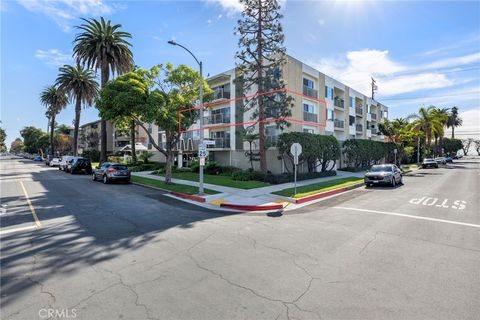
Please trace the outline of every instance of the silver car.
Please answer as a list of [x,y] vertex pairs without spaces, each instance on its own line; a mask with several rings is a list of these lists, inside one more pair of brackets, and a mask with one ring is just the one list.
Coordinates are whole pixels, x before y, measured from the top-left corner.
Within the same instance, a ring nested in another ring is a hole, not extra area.
[[366,172],[364,178],[364,182],[367,187],[375,185],[389,185],[394,187],[398,184],[403,184],[402,172],[396,165],[392,164],[385,164],[381,165],[376,165],[372,166],[370,170]]

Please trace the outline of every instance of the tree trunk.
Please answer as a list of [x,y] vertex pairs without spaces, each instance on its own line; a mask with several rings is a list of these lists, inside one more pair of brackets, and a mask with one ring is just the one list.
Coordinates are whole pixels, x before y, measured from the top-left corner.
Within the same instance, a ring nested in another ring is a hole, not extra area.
[[[104,162],[107,161],[107,125],[106,120],[102,119],[101,120],[101,147],[100,162]],[[108,64],[105,62],[101,61],[100,63],[101,67],[101,86],[103,89],[104,85],[107,83],[109,77],[109,73]]]
[[53,114],[50,120],[51,120],[50,127],[50,155],[53,157],[55,153],[54,150],[54,137],[55,119],[55,115]]
[[81,107],[81,96],[77,93],[75,111],[74,130],[73,146],[73,150],[74,156],[77,156],[78,152],[78,147],[77,149],[78,141],[78,135],[80,119]]
[[136,124],[135,120],[131,120],[130,130],[131,144],[131,155],[132,163],[134,163],[134,165],[137,161],[136,150],[135,146],[135,142],[136,138],[135,139],[136,133]]
[[170,144],[169,145],[167,141],[167,153],[166,157],[165,174],[165,183],[167,184],[171,184],[172,172],[173,152],[172,152]]
[[452,134],[451,138],[454,139],[454,132],[455,126],[452,126]]
[[[263,29],[262,10],[262,2],[259,1],[258,19],[257,40],[257,79],[258,93],[262,93],[264,89],[263,86],[263,42],[262,33]],[[263,100],[263,96],[257,97],[258,101],[259,114],[258,118],[259,122],[259,146],[260,166],[260,170],[263,174],[267,174],[266,148],[265,125],[263,121],[265,117],[264,107]]]

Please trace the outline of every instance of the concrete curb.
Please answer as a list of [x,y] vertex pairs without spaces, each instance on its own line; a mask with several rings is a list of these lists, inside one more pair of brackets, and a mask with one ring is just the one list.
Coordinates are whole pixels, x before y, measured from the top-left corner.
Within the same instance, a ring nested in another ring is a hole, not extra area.
[[283,204],[260,205],[244,205],[225,203],[219,204],[221,208],[222,207],[239,210],[248,211],[257,211],[276,210],[283,209]]
[[291,198],[291,201],[297,204],[299,204],[326,197],[336,194],[344,192],[363,186],[365,184],[362,182],[360,183],[349,186],[335,189],[315,194],[307,196],[300,198]]

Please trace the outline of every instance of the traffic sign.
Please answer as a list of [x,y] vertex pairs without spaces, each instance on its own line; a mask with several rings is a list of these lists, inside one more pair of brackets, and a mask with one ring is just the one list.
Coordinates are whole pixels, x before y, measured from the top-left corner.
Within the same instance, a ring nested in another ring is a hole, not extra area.
[[203,144],[208,145],[215,145],[215,141],[213,140],[204,140]]
[[294,157],[294,164],[297,165],[298,165],[298,163],[299,157],[302,152],[302,146],[298,143],[293,143],[291,146],[290,151],[291,153]]
[[207,148],[205,144],[199,144],[199,150],[198,154],[200,158],[204,158],[208,156],[208,152]]

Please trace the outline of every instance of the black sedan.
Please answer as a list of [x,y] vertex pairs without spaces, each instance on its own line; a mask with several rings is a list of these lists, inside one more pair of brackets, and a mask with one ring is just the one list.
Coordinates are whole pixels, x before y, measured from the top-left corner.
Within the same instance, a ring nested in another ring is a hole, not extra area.
[[376,165],[372,166],[370,170],[366,172],[364,178],[364,182],[367,187],[375,185],[385,184],[394,187],[398,184],[403,184],[402,172],[396,165],[392,164],[385,164],[383,165]]
[[130,172],[127,166],[119,163],[111,162],[105,162],[100,165],[93,170],[92,177],[92,181],[101,180],[105,184],[114,181],[122,181],[128,183],[130,182]]

